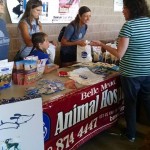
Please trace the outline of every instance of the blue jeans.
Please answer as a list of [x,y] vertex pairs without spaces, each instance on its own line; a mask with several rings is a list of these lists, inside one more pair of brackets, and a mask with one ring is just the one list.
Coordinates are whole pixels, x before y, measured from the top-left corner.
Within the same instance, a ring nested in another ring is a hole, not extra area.
[[127,129],[127,134],[129,138],[135,137],[136,131],[136,107],[138,96],[140,96],[142,103],[143,103],[148,116],[149,121],[150,119],[150,76],[131,77],[127,77],[121,76],[121,82],[124,94],[124,98],[125,102],[124,101],[125,107],[125,112],[124,110],[126,123]]

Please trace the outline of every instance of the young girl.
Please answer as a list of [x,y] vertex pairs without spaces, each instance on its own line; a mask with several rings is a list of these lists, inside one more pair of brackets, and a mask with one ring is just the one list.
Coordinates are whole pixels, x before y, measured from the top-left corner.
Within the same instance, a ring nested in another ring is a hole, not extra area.
[[48,73],[58,68],[59,68],[59,66],[51,63],[51,61],[48,54],[46,52],[47,48],[48,50],[49,44],[48,35],[42,32],[37,32],[39,33],[35,33],[32,35],[32,39],[33,47],[31,51],[30,55],[38,56],[39,61],[40,59],[44,59],[46,58],[47,60],[44,73]]

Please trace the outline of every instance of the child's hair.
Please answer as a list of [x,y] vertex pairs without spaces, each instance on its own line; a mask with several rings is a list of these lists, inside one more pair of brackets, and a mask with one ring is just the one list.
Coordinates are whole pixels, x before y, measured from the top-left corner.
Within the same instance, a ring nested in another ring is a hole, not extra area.
[[39,43],[43,43],[45,41],[45,37],[49,36],[43,32],[38,32],[33,34],[32,35],[32,40],[31,38],[33,45],[33,47],[37,49],[40,49],[39,44]]

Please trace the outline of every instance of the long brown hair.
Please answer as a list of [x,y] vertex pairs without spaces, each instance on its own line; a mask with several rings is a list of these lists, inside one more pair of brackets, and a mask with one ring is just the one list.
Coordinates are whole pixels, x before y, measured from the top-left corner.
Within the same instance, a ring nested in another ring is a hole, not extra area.
[[[25,11],[21,19],[19,20],[21,21],[25,19],[26,19],[28,24],[30,25],[31,29],[32,29],[31,21],[30,18],[31,16],[30,15],[31,9],[33,9],[37,7],[42,6],[42,1],[40,0],[29,0],[27,3]],[[39,25],[38,20],[40,19],[36,19],[36,24]]]
[[91,12],[90,8],[89,8],[86,6],[82,6],[81,8],[80,6],[78,13],[75,18],[71,23],[73,23],[76,27],[77,25],[77,29],[79,29],[79,24],[80,20],[79,16],[82,16],[84,13]]

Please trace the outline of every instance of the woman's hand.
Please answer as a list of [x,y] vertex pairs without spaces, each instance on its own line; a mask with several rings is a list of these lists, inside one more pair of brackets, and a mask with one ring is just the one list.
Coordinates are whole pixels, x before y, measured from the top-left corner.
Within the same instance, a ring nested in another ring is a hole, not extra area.
[[86,41],[84,40],[79,40],[81,41],[77,41],[77,45],[82,46],[86,46]]
[[103,42],[99,41],[93,40],[95,41],[91,41],[90,44],[92,46],[102,46],[102,43]]
[[57,42],[55,41],[48,41],[55,46],[58,46]]

